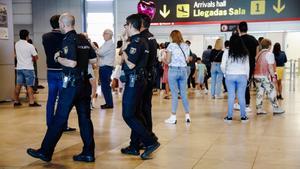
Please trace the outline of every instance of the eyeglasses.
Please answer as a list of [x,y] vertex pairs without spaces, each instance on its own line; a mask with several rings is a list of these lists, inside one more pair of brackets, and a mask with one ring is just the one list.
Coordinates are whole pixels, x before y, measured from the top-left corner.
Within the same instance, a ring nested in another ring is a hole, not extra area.
[[123,25],[125,27],[129,25],[129,23],[127,23]]

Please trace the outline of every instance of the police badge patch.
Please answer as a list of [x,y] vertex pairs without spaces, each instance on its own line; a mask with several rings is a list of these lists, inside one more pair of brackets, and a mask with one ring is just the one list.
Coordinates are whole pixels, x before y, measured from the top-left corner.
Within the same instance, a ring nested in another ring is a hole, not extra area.
[[68,47],[67,46],[63,48],[64,54],[67,54],[68,52]]
[[133,55],[134,54],[136,53],[136,48],[131,47],[129,53]]

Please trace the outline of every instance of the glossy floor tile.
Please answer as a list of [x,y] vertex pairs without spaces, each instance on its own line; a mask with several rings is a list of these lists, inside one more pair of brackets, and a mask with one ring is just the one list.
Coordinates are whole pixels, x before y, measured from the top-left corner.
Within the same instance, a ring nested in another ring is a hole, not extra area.
[[[264,106],[268,114],[257,117],[255,110],[255,91],[251,91],[251,104],[252,112],[248,114],[249,122],[245,124],[241,123],[238,110],[234,112],[234,121],[230,124],[224,123],[222,118],[226,115],[227,107],[227,99],[222,99],[212,100],[209,95],[200,94],[192,89],[188,89],[192,123],[186,124],[181,100],[179,100],[176,125],[165,124],[164,120],[169,117],[171,108],[171,100],[163,100],[163,92],[153,96],[153,112],[154,130],[161,144],[158,150],[152,155],[152,159],[144,161],[137,156],[128,156],[120,153],[120,149],[128,145],[129,141],[130,130],[122,119],[121,108],[122,96],[114,94],[115,109],[111,110],[102,110],[98,108],[103,104],[103,98],[98,96],[96,108],[92,112],[92,118],[95,132],[96,152],[96,162],[90,164],[74,162],[72,156],[80,152],[82,144],[78,128],[77,117],[75,109],[70,113],[69,126],[77,128],[77,132],[64,133],[57,146],[51,163],[46,163],[30,157],[25,153],[28,147],[39,148],[46,130],[45,119],[45,111],[47,96],[47,89],[40,89],[36,99],[42,104],[42,108],[29,108],[23,91],[21,95],[24,104],[19,108],[13,108],[12,103],[0,103],[0,169],[193,169],[300,169],[300,96],[298,95],[300,87],[297,87],[296,92],[288,92],[288,82],[285,81],[284,100],[279,102],[286,111],[286,114],[273,116],[269,101],[265,99]],[[46,86],[45,81],[41,82]]]

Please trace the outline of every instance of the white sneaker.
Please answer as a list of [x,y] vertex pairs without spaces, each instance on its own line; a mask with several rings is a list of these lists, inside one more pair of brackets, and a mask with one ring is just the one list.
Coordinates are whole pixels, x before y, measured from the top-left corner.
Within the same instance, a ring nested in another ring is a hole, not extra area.
[[235,103],[233,107],[235,110],[240,110],[240,105],[237,103]]
[[206,89],[204,89],[204,93],[207,94],[208,94],[208,90]]
[[218,95],[216,95],[215,98],[218,99],[223,99],[225,97]]
[[246,107],[245,110],[247,112],[251,112],[252,111],[250,107]]
[[278,107],[277,108],[273,108],[273,114],[283,114],[285,112],[282,108]]
[[266,112],[262,109],[258,109],[257,111],[257,115],[264,115],[268,113]]
[[165,123],[170,124],[176,124],[177,123],[176,116],[174,118],[174,115],[172,115],[167,119],[166,118]]
[[190,117],[189,113],[188,115],[187,113],[185,116],[185,120],[188,124],[189,123],[191,122]]

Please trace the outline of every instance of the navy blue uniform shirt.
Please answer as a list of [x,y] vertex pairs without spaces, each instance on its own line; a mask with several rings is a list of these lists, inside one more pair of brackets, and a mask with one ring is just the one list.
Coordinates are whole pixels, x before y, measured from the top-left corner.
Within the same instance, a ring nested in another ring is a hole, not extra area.
[[[64,38],[62,43],[61,56],[69,60],[77,61],[77,51],[76,42],[77,34],[75,30],[73,30],[68,32],[67,32]],[[66,67],[62,65],[63,71],[63,72],[67,74],[76,70],[76,68]]]
[[150,33],[148,29],[146,29],[140,33],[142,37],[146,39],[149,47],[149,56],[146,69],[149,71],[151,71],[153,67],[157,65],[158,64],[157,49],[157,42],[152,33]]
[[127,47],[125,51],[128,56],[128,61],[129,61],[134,64],[135,64],[135,66],[133,70],[130,70],[126,63],[124,61],[122,68],[124,70],[125,74],[129,74],[134,70],[138,71],[141,69],[145,69],[148,61],[149,53],[149,48],[147,43],[145,39],[139,34],[137,34],[130,37],[130,42]]
[[62,49],[62,43],[64,36],[61,32],[57,30],[53,30],[53,31],[47,33],[42,36],[42,41],[44,48],[46,56],[46,59],[47,67],[51,69],[60,69],[62,68],[60,64],[54,61],[54,57],[55,53]]

